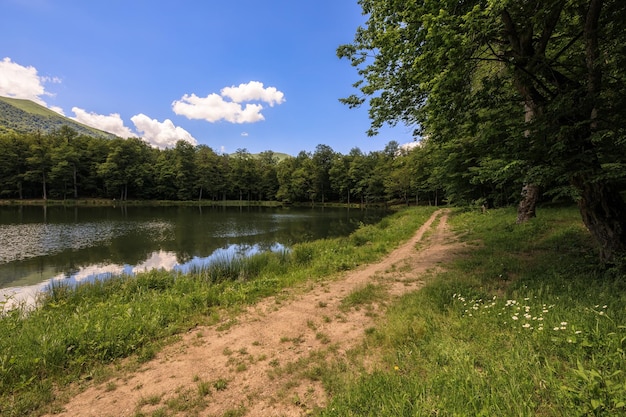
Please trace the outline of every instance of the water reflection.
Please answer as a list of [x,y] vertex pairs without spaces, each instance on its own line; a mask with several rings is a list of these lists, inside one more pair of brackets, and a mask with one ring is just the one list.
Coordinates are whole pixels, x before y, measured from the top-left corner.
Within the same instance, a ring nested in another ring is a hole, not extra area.
[[216,261],[229,260],[251,256],[263,252],[270,251],[279,253],[288,250],[285,246],[279,243],[274,243],[268,248],[258,244],[250,245],[240,245],[234,244],[215,250],[211,255],[204,257],[195,256],[181,264],[176,253],[161,250],[152,253],[143,261],[134,266],[128,264],[122,265],[112,264],[90,265],[71,272],[66,272],[59,274],[44,282],[34,285],[0,289],[0,304],[4,304],[4,309],[10,309],[20,305],[30,306],[35,304],[38,295],[49,290],[53,285],[61,285],[74,286],[80,283],[89,282],[121,275],[134,275],[138,273],[154,270],[178,271],[184,274],[207,267]]
[[387,213],[375,210],[255,208],[167,207],[99,207],[79,208],[49,207],[45,210],[40,207],[6,207],[0,207],[0,304],[4,293],[8,293],[9,303],[33,300],[36,294],[52,282],[62,282],[73,285],[79,282],[153,269],[177,270],[185,273],[195,268],[201,268],[218,259],[246,256],[263,251],[284,251],[297,242],[347,235],[361,224],[369,224],[379,220]]

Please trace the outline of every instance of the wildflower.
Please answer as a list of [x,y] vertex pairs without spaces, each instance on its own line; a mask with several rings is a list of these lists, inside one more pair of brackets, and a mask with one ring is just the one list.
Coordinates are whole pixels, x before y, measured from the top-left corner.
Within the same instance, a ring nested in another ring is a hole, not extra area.
[[560,327],[556,326],[558,327],[554,327],[553,330],[556,331],[560,330]]
[[603,305],[603,307],[601,308],[606,309],[607,307],[607,305]]
[[518,317],[514,315],[513,317],[512,315],[512,319],[514,320],[518,320]]
[[396,365],[395,367],[394,365],[394,370],[397,371],[399,371],[400,368]]
[[528,323],[526,323],[521,327],[525,328],[529,328],[530,326],[530,324]]
[[563,326],[567,326],[568,323],[566,322],[561,322],[560,325]]
[[579,330],[574,332],[576,333],[574,334],[580,334],[583,332]]

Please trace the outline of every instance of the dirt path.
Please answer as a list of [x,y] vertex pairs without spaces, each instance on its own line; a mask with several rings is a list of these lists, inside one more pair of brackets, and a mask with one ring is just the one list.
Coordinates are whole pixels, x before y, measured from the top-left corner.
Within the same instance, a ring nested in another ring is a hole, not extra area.
[[[310,284],[299,293],[292,292],[289,296],[271,297],[250,308],[231,325],[196,328],[183,336],[181,341],[167,347],[137,372],[100,385],[94,385],[72,399],[57,416],[71,417],[78,416],[87,417],[171,415],[192,416],[306,416],[313,408],[325,405],[326,397],[320,382],[313,378],[315,361],[345,357],[347,351],[360,343],[367,328],[374,325],[375,316],[383,312],[384,306],[345,310],[339,306],[347,295],[369,283],[382,284],[392,297],[418,289],[422,285],[421,276],[449,258],[455,245],[447,228],[447,211],[439,210],[419,229],[412,239],[400,246],[379,263],[367,265],[347,273],[337,280],[318,284]],[[433,231],[427,239],[423,236],[429,230]],[[440,219],[436,229],[432,224]]]

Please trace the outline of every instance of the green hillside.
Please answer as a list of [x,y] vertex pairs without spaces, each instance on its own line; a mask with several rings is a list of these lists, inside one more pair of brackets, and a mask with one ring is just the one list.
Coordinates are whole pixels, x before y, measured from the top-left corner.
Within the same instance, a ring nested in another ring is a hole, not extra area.
[[13,132],[18,133],[27,133],[39,131],[45,133],[49,133],[65,125],[70,127],[80,134],[91,136],[96,136],[110,138],[116,137],[113,134],[96,129],[74,121],[32,101],[28,100],[4,97],[0,97],[0,134]]

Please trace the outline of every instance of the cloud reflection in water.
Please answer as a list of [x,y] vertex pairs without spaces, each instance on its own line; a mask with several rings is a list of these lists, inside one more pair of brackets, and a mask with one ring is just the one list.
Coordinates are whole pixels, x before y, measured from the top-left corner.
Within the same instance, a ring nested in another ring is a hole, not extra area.
[[48,280],[38,284],[26,286],[0,289],[0,308],[4,302],[5,311],[21,305],[28,307],[34,306],[39,295],[43,292],[49,291],[53,285],[64,285],[73,286],[85,282],[92,282],[122,275],[133,275],[152,270],[178,271],[184,274],[210,266],[213,262],[249,257],[265,251],[280,252],[288,250],[285,246],[276,242],[268,248],[257,244],[252,245],[244,244],[232,244],[216,250],[208,256],[204,257],[196,256],[185,262],[179,262],[175,252],[161,250],[153,252],[142,262],[136,265],[101,264],[82,267],[73,272],[60,274]]

